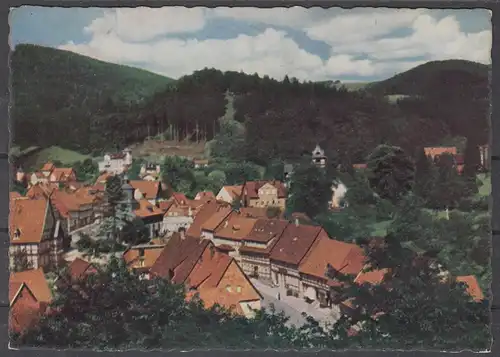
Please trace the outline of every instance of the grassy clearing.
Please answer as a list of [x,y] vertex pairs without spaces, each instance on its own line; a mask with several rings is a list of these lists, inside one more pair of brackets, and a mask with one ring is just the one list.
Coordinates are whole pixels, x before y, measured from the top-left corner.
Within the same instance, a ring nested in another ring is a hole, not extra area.
[[66,165],[71,165],[78,161],[82,161],[90,157],[71,150],[65,149],[56,146],[52,146],[54,147],[47,148],[28,156],[24,160],[23,165],[26,170],[32,170],[41,168],[46,161],[59,161]]
[[490,195],[491,193],[491,176],[486,174],[479,174],[478,177],[482,184],[479,188],[479,190],[478,195],[481,197],[485,197]]

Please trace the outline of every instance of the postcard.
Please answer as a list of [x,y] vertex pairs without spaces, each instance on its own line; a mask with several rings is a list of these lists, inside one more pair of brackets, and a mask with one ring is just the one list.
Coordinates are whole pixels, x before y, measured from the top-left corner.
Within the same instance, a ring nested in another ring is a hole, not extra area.
[[10,240],[9,325],[11,347],[106,350],[286,349],[488,351],[492,343],[490,309],[491,294],[490,131],[491,13],[486,10],[367,8],[157,8],[66,8],[25,6],[10,9],[11,51],[10,161],[12,168],[9,227]]

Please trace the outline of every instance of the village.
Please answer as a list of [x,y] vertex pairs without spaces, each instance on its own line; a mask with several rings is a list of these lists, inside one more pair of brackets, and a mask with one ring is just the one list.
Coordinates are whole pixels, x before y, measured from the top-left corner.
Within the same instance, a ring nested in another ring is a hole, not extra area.
[[[288,188],[293,176],[293,166],[285,165],[284,180],[245,181],[242,185],[223,186],[219,192],[201,191],[191,200],[182,192],[173,192],[169,183],[162,180],[161,166],[157,163],[142,164],[138,179],[129,179],[127,173],[133,161],[131,151],[126,149],[121,152],[105,155],[99,166],[99,176],[92,185],[79,182],[74,168],[57,167],[49,161],[37,171],[28,174],[19,169],[15,179],[26,185],[26,195],[10,192],[10,283],[11,329],[19,333],[35,325],[58,292],[54,288],[55,272],[65,266],[74,279],[84,279],[107,263],[111,255],[124,260],[130,270],[136,273],[139,280],[157,277],[185,286],[187,300],[197,294],[207,307],[218,304],[250,319],[258,309],[273,307],[290,317],[289,323],[300,326],[308,315],[321,322],[335,322],[340,316],[349,314],[351,307],[349,301],[338,302],[331,294],[331,287],[339,283],[325,273],[329,267],[351,276],[356,284],[381,284],[391,273],[386,269],[370,269],[363,248],[355,244],[337,240],[302,212],[295,212],[285,218],[283,214],[288,200]],[[141,220],[148,242],[127,245],[122,249],[95,255],[82,248],[84,239],[99,240],[99,231],[114,214],[107,187],[113,177],[118,178],[122,195],[118,203],[125,214]],[[463,171],[463,159],[454,147],[425,147],[426,156],[434,160],[443,154],[453,155],[457,172]],[[344,199],[347,188],[338,181],[333,187],[329,207],[333,212],[340,211],[349,205]],[[475,301],[485,298],[476,278],[471,275],[455,277],[467,285],[467,290]],[[328,159],[319,145],[311,151],[312,164],[324,169]],[[486,166],[488,161],[488,146],[481,146],[481,164]],[[192,162],[195,168],[205,167],[209,161],[197,159]],[[356,170],[364,170],[367,164],[353,164]],[[368,237],[374,241],[379,237]]]

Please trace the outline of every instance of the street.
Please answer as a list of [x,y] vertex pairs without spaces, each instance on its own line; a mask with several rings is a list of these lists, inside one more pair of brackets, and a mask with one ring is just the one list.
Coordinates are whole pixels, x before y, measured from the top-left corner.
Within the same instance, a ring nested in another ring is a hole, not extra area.
[[325,322],[334,323],[339,317],[338,313],[335,313],[335,310],[324,308],[319,308],[317,303],[308,304],[302,299],[280,293],[280,300],[276,299],[279,289],[275,287],[272,287],[258,280],[252,278],[251,281],[263,296],[262,307],[268,309],[273,304],[277,312],[282,311],[288,316],[290,317],[289,324],[292,325],[299,326],[306,322],[306,320],[302,315],[303,312],[321,322]]

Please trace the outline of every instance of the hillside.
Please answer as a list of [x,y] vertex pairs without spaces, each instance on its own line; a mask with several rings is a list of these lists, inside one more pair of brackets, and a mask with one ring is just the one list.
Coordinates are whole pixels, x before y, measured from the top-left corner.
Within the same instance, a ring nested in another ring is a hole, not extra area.
[[488,79],[490,67],[479,63],[462,60],[446,60],[444,61],[434,61],[426,63],[396,75],[388,79],[368,84],[365,88],[373,93],[384,95],[423,95],[435,83],[437,78],[452,77],[461,77],[472,85],[480,85],[483,81]]
[[[11,71],[11,82],[13,93],[13,106],[11,114],[15,133],[14,140],[16,144],[22,147],[37,145],[44,147],[54,145],[69,146],[64,142],[54,142],[39,135],[45,131],[53,131],[57,128],[59,136],[65,130],[72,130],[74,125],[88,131],[89,122],[86,118],[116,112],[117,108],[142,102],[157,92],[166,88],[173,80],[144,70],[131,67],[107,63],[66,51],[28,44],[22,44],[15,47],[10,59]],[[72,121],[70,125],[65,121]]]

